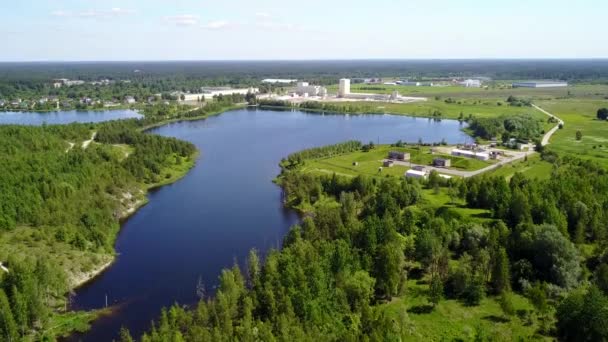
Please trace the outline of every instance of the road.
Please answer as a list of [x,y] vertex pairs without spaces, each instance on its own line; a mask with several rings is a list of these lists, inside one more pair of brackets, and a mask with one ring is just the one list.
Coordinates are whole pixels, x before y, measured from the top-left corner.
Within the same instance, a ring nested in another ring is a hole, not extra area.
[[532,104],[532,106],[536,109],[549,116],[558,120],[558,124],[543,136],[541,143],[542,147],[548,145],[551,137],[559,128],[560,125],[564,125],[564,121],[552,114],[541,108],[536,105]]

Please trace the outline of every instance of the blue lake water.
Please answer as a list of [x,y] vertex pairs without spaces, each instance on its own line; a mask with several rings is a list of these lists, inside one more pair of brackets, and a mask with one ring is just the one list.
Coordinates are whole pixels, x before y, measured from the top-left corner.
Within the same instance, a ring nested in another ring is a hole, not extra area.
[[120,119],[135,118],[139,118],[143,116],[136,111],[128,109],[124,110],[84,111],[75,111],[77,110],[67,111],[39,112],[0,112],[0,124],[38,125],[47,124],[67,124],[75,122],[87,123],[92,122],[100,122]]
[[150,202],[124,223],[115,247],[119,255],[114,265],[93,281],[77,290],[73,303],[73,309],[92,309],[104,307],[106,294],[110,303],[118,307],[115,314],[95,321],[90,332],[70,337],[71,341],[111,341],[123,326],[128,327],[135,337],[150,327],[150,322],[158,317],[161,308],[175,303],[192,304],[196,302],[196,285],[200,276],[211,293],[221,269],[245,261],[249,249],[256,248],[263,254],[270,249],[279,247],[290,226],[298,222],[296,213],[282,207],[280,188],[271,181],[279,172],[278,162],[291,153],[306,148],[336,143],[352,139],[388,143],[400,140],[415,142],[420,138],[427,142],[446,140],[449,144],[463,142],[466,137],[459,122],[451,120],[437,122],[425,118],[385,115],[323,115],[292,111],[244,110],[228,112],[205,120],[174,123],[154,129],[149,133],[174,137],[192,142],[200,149],[201,153],[195,167],[181,180],[150,193]]

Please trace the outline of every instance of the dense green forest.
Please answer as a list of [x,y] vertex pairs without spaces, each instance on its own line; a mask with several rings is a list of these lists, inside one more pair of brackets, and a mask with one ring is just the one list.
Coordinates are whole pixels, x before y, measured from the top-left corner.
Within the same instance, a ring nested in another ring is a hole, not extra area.
[[[431,310],[445,298],[457,300],[470,307],[476,307],[486,297],[497,298],[508,322],[515,314],[513,294],[524,296],[533,306],[533,312],[520,313],[537,322],[538,331],[532,336],[518,336],[523,340],[554,337],[567,341],[600,341],[608,339],[608,256],[606,252],[608,193],[608,173],[591,162],[570,158],[555,160],[551,178],[547,180],[528,179],[517,173],[510,179],[486,176],[464,180],[455,179],[445,180],[434,174],[426,181],[406,179],[360,176],[353,178],[302,173],[297,166],[306,160],[354,147],[355,141],[297,153],[282,161],[282,173],[278,180],[285,193],[286,205],[293,207],[306,203],[314,210],[306,214],[301,224],[293,227],[285,238],[281,250],[270,251],[263,261],[256,251],[251,251],[245,271],[236,266],[222,272],[215,297],[204,299],[191,311],[177,305],[163,312],[160,319],[141,341],[195,340],[210,341],[298,340],[345,341],[394,341],[414,339],[407,313],[391,314],[383,308],[394,297],[408,297],[407,279],[412,278],[428,283],[428,302]],[[440,209],[423,204],[425,189],[446,189],[454,199],[464,200],[467,207],[488,209],[491,216],[480,222],[457,211]],[[474,339],[480,341],[501,339],[479,329]],[[123,341],[131,340],[127,330],[122,332]]]
[[472,118],[468,120],[469,124],[469,128],[472,132],[474,136],[486,139],[496,138],[505,142],[511,138],[522,140],[532,140],[537,138],[543,133],[543,126],[544,122],[528,114],[520,114],[520,115],[493,117],[489,118]]
[[[0,127],[0,191],[2,198],[0,205],[0,260],[9,272],[0,271],[0,335],[3,340],[15,341],[45,330],[55,315],[65,310],[66,292],[73,287],[79,274],[106,261],[105,257],[114,254],[114,241],[120,227],[119,221],[145,200],[145,193],[148,188],[172,181],[183,175],[194,162],[196,147],[190,143],[171,138],[145,133],[145,129],[168,121],[205,117],[234,107],[234,101],[242,102],[242,98],[226,97],[198,109],[174,105],[159,105],[148,107],[142,119],[121,120],[95,124],[24,126],[6,125]],[[95,141],[84,148],[82,142],[90,138],[95,132]]]

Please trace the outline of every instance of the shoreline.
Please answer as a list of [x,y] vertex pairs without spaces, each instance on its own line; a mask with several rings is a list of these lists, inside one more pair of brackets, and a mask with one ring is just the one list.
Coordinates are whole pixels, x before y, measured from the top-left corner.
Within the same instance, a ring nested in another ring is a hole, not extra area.
[[[194,166],[201,152],[197,150],[190,156],[191,160],[187,168],[182,172],[176,173],[175,176],[169,179],[165,179],[160,182],[142,186],[140,190],[143,194],[143,198],[137,200],[126,207],[118,218],[120,228],[117,233],[116,238],[122,229],[122,224],[149,202],[149,193],[164,186],[172,184],[185,177]],[[94,266],[93,270],[76,275],[72,279],[69,290],[74,291],[92,281],[113,265],[117,258],[117,255],[114,250],[114,254],[106,254],[111,260],[106,260],[102,263]],[[246,108],[241,105],[228,107],[224,110],[200,116],[166,120],[139,129],[145,132],[155,128],[161,127],[167,124],[185,121],[190,121],[203,120],[209,117],[219,115],[232,110]]]

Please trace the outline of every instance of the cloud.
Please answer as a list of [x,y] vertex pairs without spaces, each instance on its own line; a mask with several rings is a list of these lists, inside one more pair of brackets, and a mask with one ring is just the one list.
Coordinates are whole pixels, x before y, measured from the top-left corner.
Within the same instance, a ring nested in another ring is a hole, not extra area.
[[108,10],[89,10],[77,12],[66,11],[62,10],[56,10],[51,12],[51,15],[56,17],[71,18],[107,18],[116,17],[134,14],[136,11],[115,7]]
[[72,13],[61,10],[54,10],[56,11],[52,11],[51,14],[52,16],[61,17],[67,17],[72,15],[70,14]]
[[199,22],[199,17],[198,15],[186,14],[182,14],[184,15],[180,15],[170,16],[164,17],[164,21],[170,23],[174,24],[178,26],[193,26],[198,24]]
[[217,21],[211,21],[203,25],[201,25],[203,28],[213,30],[217,30],[226,28],[230,25],[229,24],[227,21],[219,20]]
[[269,13],[265,12],[256,12],[255,15],[256,17],[261,18],[269,18],[272,16]]

